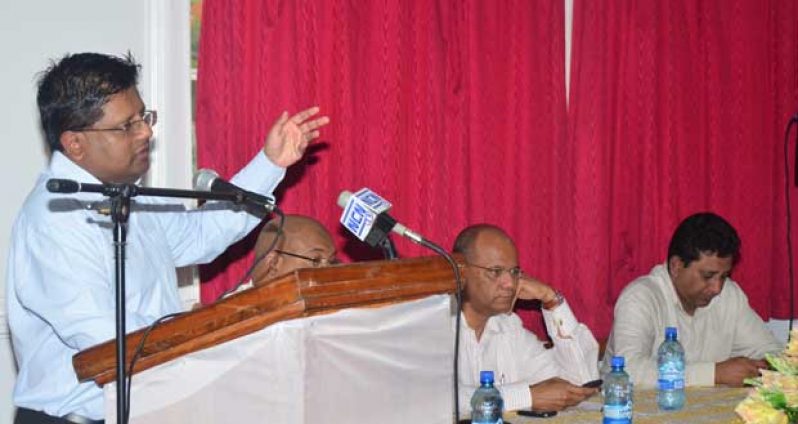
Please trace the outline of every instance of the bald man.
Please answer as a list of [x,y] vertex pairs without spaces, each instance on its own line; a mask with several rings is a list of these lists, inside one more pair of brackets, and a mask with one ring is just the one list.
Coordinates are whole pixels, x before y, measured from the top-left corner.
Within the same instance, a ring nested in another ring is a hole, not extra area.
[[[523,273],[519,267],[517,250],[511,238],[500,228],[485,223],[465,228],[457,237],[453,250],[463,255],[465,262],[463,273],[463,313],[464,323],[462,331],[459,369],[461,405],[469,405],[468,400],[479,385],[479,371],[494,370],[497,388],[502,392],[506,410],[529,408],[538,411],[558,411],[578,403],[595,393],[596,389],[579,387],[584,383],[598,378],[598,344],[589,329],[577,321],[562,295],[551,287]],[[511,311],[516,298],[541,301],[548,332],[555,345],[550,350],[532,333],[523,327],[520,318]]]
[[336,250],[329,232],[316,220],[307,216],[295,215],[286,215],[282,230],[279,229],[279,218],[271,219],[262,229],[255,244],[255,259],[262,258],[252,273],[252,280],[255,286],[269,281],[274,278],[300,268],[322,267],[337,263]]

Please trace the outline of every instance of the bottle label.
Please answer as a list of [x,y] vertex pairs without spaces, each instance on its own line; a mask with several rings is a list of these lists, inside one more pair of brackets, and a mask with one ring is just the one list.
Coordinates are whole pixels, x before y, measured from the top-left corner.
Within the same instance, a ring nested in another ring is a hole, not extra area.
[[667,361],[661,365],[659,369],[658,388],[660,390],[679,390],[684,389],[684,373],[683,366],[675,361]]
[[630,404],[622,404],[620,405],[604,405],[603,411],[604,417],[603,424],[627,424],[631,423],[632,413],[632,409]]
[[494,400],[485,400],[477,404],[475,409],[472,412],[472,423],[487,424],[503,424],[502,415],[502,409],[501,400],[498,401]]
[[658,390],[680,390],[684,389],[684,379],[675,379],[671,380],[663,379],[658,379]]

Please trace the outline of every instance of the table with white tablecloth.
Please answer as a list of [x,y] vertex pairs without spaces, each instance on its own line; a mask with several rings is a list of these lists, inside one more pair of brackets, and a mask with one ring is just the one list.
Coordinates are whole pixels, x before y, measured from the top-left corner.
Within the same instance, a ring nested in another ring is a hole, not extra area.
[[[659,411],[656,402],[656,393],[654,389],[636,390],[634,394],[633,420],[634,424],[707,424],[742,423],[743,421],[735,414],[734,409],[738,403],[746,397],[749,389],[718,387],[714,388],[686,388],[686,395],[687,400],[684,408],[678,411]],[[593,424],[601,422],[602,418],[601,410],[602,402],[602,397],[598,393],[579,405],[560,412],[555,417],[545,418],[536,418],[521,416],[514,412],[505,413],[505,421],[514,424],[558,424],[563,423],[574,424],[589,423]]]

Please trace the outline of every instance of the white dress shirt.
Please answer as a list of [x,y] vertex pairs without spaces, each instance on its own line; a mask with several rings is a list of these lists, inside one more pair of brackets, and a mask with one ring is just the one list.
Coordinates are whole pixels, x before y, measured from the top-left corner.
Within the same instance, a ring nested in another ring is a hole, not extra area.
[[[115,277],[113,227],[110,217],[99,214],[91,205],[105,200],[103,195],[95,193],[56,194],[47,192],[45,185],[49,178],[62,178],[91,183],[101,182],[59,152],[54,152],[48,167],[41,175],[18,215],[13,228],[7,271],[8,320],[19,372],[14,391],[15,405],[57,416],[75,413],[94,419],[102,419],[104,410],[102,390],[93,381],[78,383],[72,364],[72,356],[82,350],[115,337]],[[128,332],[144,327],[162,316],[182,310],[178,293],[175,268],[210,261],[248,233],[260,222],[259,218],[244,212],[236,212],[224,203],[208,203],[204,209],[187,211],[172,199],[137,197],[132,201],[128,227],[125,264],[126,278],[126,324]],[[260,152],[233,180],[235,184],[262,194],[270,194],[286,171],[272,163]]]
[[479,384],[479,371],[493,371],[496,386],[502,394],[506,411],[531,407],[534,403],[529,386],[553,377],[560,377],[578,385],[598,378],[598,344],[588,328],[576,320],[566,301],[551,311],[543,310],[547,330],[555,346],[549,349],[531,332],[524,328],[519,317],[515,313],[498,315],[490,317],[478,341],[475,331],[468,326],[463,316],[461,323],[459,366],[459,393],[461,414],[467,414],[470,409],[470,399]]
[[726,279],[721,292],[705,307],[697,308],[692,316],[686,313],[673,286],[666,265],[662,264],[654,267],[650,273],[635,280],[624,289],[616,303],[613,326],[608,342],[602,372],[609,372],[609,359],[614,355],[625,356],[626,370],[638,387],[655,387],[657,379],[657,351],[664,338],[665,327],[672,326],[677,328],[677,337],[685,350],[685,384],[689,386],[713,386],[715,379],[715,363],[739,356],[760,359],[767,353],[780,351],[783,346],[766,327],[763,321],[749,305],[747,297],[738,285],[731,279]]

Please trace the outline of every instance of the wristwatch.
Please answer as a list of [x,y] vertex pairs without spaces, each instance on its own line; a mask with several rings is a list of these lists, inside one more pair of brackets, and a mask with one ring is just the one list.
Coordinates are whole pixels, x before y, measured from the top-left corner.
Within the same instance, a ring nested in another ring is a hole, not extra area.
[[542,304],[542,307],[547,310],[551,310],[555,308],[563,303],[565,299],[563,295],[557,290],[555,290],[555,294],[553,299]]

